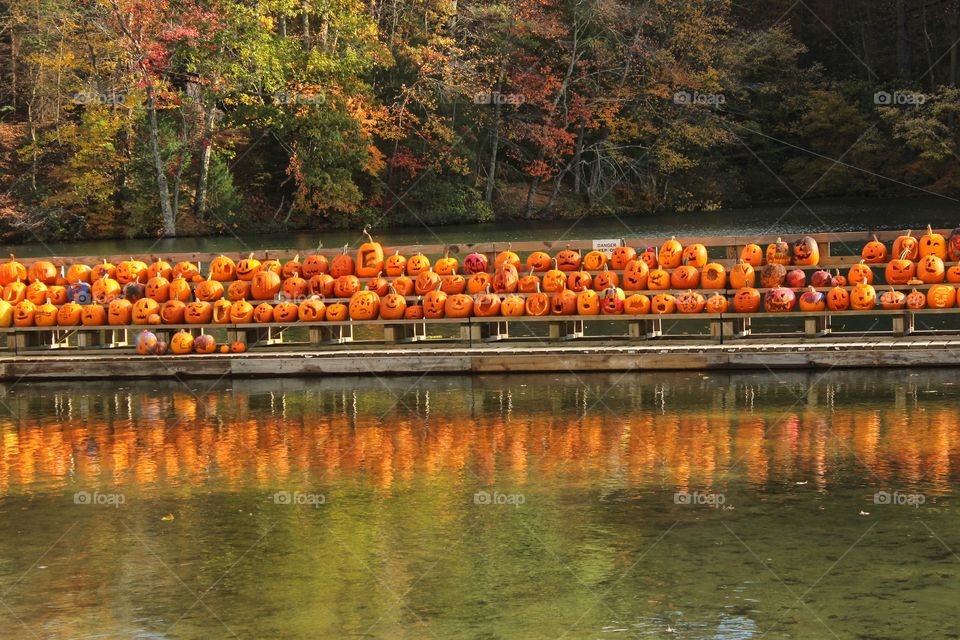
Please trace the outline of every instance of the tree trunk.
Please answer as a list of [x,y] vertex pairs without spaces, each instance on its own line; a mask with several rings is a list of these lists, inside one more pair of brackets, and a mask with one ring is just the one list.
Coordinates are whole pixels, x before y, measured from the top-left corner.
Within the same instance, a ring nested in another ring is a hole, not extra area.
[[573,161],[574,181],[573,192],[578,195],[581,193],[581,165],[583,145],[585,136],[585,130],[582,122],[581,121],[579,128],[574,157]]
[[897,0],[896,4],[897,34],[897,49],[898,71],[899,77],[903,80],[909,80],[911,73],[911,55],[909,38],[908,17],[906,9],[906,0]]
[[[493,109],[493,118],[491,124],[491,149],[485,194],[485,200],[488,204],[492,203],[495,186],[495,182],[498,158],[499,140],[499,128],[501,113],[501,107],[500,100],[491,100]],[[497,94],[502,90],[502,80],[503,78],[502,73],[497,83]]]
[[171,237],[176,236],[176,218],[171,202],[168,182],[163,161],[160,150],[159,139],[159,129],[156,111],[155,92],[152,86],[148,83],[146,89],[147,96],[146,107],[148,116],[150,144],[160,199],[161,211],[165,237]]
[[[950,84],[955,87],[960,86],[960,52],[959,45],[955,44],[951,49],[950,62]],[[952,33],[950,40],[955,43],[960,39],[960,0],[954,0],[953,4],[952,19]]]
[[523,217],[530,220],[533,209],[533,200],[540,182],[540,177],[539,176],[532,178],[528,191],[524,213]]
[[199,173],[196,191],[195,215],[198,221],[203,222],[207,208],[207,193],[209,172],[212,150],[215,115],[215,101],[211,100],[207,108],[204,119],[204,128],[202,134],[202,147]]
[[310,19],[309,14],[309,5],[307,0],[301,0],[301,7],[302,35],[305,49],[309,51],[311,47]]

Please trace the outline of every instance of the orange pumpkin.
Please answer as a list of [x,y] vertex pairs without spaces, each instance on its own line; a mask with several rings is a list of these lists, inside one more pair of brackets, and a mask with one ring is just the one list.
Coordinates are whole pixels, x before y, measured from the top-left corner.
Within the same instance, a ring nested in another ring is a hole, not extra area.
[[27,271],[27,279],[31,282],[41,282],[46,285],[52,285],[56,283],[58,273],[56,268],[52,262],[46,261],[36,261],[30,265]]
[[[254,299],[259,300],[274,300],[278,295],[282,285],[281,280],[279,275],[270,270],[266,270],[260,269],[253,277],[251,281],[251,294]],[[196,291],[197,297],[201,299],[200,292],[199,285]]]
[[756,279],[756,273],[754,267],[749,262],[741,261],[734,265],[731,269],[729,278],[731,286],[736,289],[750,288],[754,287]]
[[[924,258],[931,255],[938,257],[941,261],[947,259],[947,245],[946,240],[942,234],[933,231],[931,225],[927,225],[927,233],[920,238],[918,246],[919,258]],[[928,305],[930,295],[928,291]]]
[[877,303],[875,290],[873,286],[869,284],[861,282],[862,283],[855,284],[849,294],[851,308],[855,310],[871,310],[875,308]]
[[664,269],[656,268],[649,271],[647,279],[647,288],[651,290],[666,290],[671,288],[671,280],[670,273]]
[[232,304],[229,300],[219,299],[213,303],[213,313],[212,322],[215,324],[228,324],[230,321],[230,317],[232,308]]
[[402,295],[396,292],[394,288],[390,287],[388,292],[380,298],[380,318],[388,320],[395,320],[404,318],[405,313],[407,306],[406,298]]
[[[466,294],[461,293],[448,296],[445,302],[445,307],[444,312],[446,317],[459,318],[463,318],[470,317],[473,312],[474,301],[472,297]],[[529,304],[530,297],[526,300]]]
[[706,247],[702,244],[696,243],[689,245],[683,249],[682,256],[682,264],[692,266],[698,269],[702,269],[708,263],[708,253]]
[[475,315],[479,317],[491,317],[500,314],[501,302],[499,296],[488,290],[475,296],[473,308]]
[[382,245],[378,242],[375,242],[370,234],[368,228],[364,228],[363,233],[366,237],[367,241],[361,244],[357,254],[356,265],[356,275],[363,278],[368,278],[376,276],[384,270],[384,254]]
[[26,281],[28,276],[26,267],[15,259],[15,257],[12,253],[9,260],[0,266],[0,286],[6,286],[11,283],[19,280]]
[[601,302],[600,297],[596,291],[588,289],[582,291],[577,294],[577,311],[578,315],[587,316],[600,315]]
[[332,296],[336,280],[333,276],[327,273],[321,273],[310,277],[308,281],[308,291],[310,295]]
[[235,271],[235,276],[237,280],[244,281],[251,281],[256,273],[263,267],[260,261],[254,258],[254,254],[250,253],[248,257],[240,261],[236,264]]
[[190,324],[207,324],[212,320],[213,312],[213,307],[211,303],[206,301],[198,300],[187,304],[184,313],[184,322]]
[[441,282],[440,276],[432,270],[427,270],[419,273],[416,277],[414,288],[416,295],[424,295],[430,291],[436,290],[439,286]]
[[717,314],[726,313],[729,306],[729,302],[727,298],[719,293],[715,293],[707,299],[705,303],[705,311],[708,313],[713,313]]
[[515,269],[519,271],[521,264],[519,256],[509,248],[512,246],[508,243],[508,249],[500,252],[495,258],[494,263],[494,269],[496,270],[500,268],[503,264],[508,263],[512,265]]
[[906,307],[911,310],[920,310],[925,308],[927,304],[926,295],[922,292],[915,289],[906,295]]
[[194,291],[194,294],[197,300],[209,302],[213,302],[222,298],[225,292],[222,282],[215,279],[209,278],[198,283]]
[[256,323],[268,323],[273,322],[273,305],[263,302],[256,306],[254,310],[253,318]]
[[619,288],[619,277],[617,273],[608,269],[606,265],[604,265],[603,270],[593,278],[593,287],[597,290],[604,291],[611,288]]
[[[435,290],[427,293],[423,298],[422,304],[424,313],[424,317],[432,319],[439,319],[444,317],[447,295],[443,292],[439,290]],[[502,266],[505,268],[513,268],[513,264],[506,263]]]
[[142,298],[134,303],[132,311],[132,322],[136,325],[143,325],[150,324],[150,316],[155,315],[159,316],[160,308],[160,303],[155,300],[148,298]]
[[405,272],[407,259],[398,252],[386,258],[384,264],[384,271],[387,276],[393,278],[403,275]]
[[760,246],[756,244],[748,244],[741,250],[740,259],[741,261],[745,262],[755,268],[760,268],[763,264],[764,254]]
[[713,290],[726,288],[727,278],[725,267],[718,263],[708,263],[703,267],[700,279],[703,288]]
[[48,300],[48,287],[40,280],[35,280],[26,288],[26,299],[32,302],[36,305],[41,305]]
[[810,236],[804,236],[794,242],[792,252],[793,264],[801,266],[815,266],[819,263],[820,257],[818,244],[816,240]]
[[699,287],[700,283],[700,272],[696,267],[689,265],[684,265],[674,269],[670,278],[671,287],[675,289],[690,289]]
[[[935,309],[944,309],[956,306],[957,298],[956,291],[953,286],[946,284],[935,284],[928,289],[926,293],[927,307]],[[927,254],[932,256],[935,254]]]
[[108,324],[114,326],[123,326],[131,324],[133,303],[128,300],[118,298],[111,301],[108,306]]
[[474,294],[480,293],[492,286],[492,276],[488,273],[482,271],[473,273],[469,278],[467,282],[467,289],[469,293]]
[[362,285],[358,277],[354,275],[345,275],[337,278],[334,283],[333,292],[334,296],[338,298],[349,298],[361,290]]
[[[34,325],[40,327],[48,327],[57,325],[57,319],[58,311],[57,307],[48,301],[36,306],[34,317]],[[30,302],[28,299],[26,302]]]
[[676,313],[677,309],[675,296],[668,294],[658,294],[653,297],[651,304],[651,311],[653,314],[662,315]]
[[674,269],[682,265],[683,248],[679,241],[674,238],[676,237],[672,237],[663,243],[658,254],[658,263],[661,268],[666,269]]
[[633,294],[625,298],[624,303],[624,313],[632,315],[642,315],[649,314],[651,310],[651,301],[649,297],[643,294]]
[[845,311],[849,309],[850,303],[850,296],[846,289],[841,286],[836,286],[828,291],[826,298],[827,308],[831,311]]
[[685,314],[700,313],[704,310],[706,301],[703,295],[698,292],[688,290],[676,296],[676,306],[678,311]]
[[592,250],[585,255],[582,260],[582,268],[589,271],[598,271],[602,269],[606,266],[608,258],[604,252],[597,250]]
[[84,305],[81,315],[81,323],[85,326],[102,326],[107,324],[107,311],[104,306],[97,304]]
[[859,263],[852,265],[848,273],[847,280],[852,286],[860,283],[873,284],[874,278],[874,274],[870,266],[862,259]]
[[577,314],[577,304],[578,296],[576,292],[565,289],[560,291],[556,292],[551,295],[550,305],[552,314],[566,316]]
[[905,235],[900,236],[895,239],[892,248],[892,255],[912,261],[918,260],[919,254],[919,244],[917,239],[912,236],[912,231],[908,231]]
[[542,281],[542,287],[545,292],[552,293],[560,292],[566,289],[567,280],[566,273],[556,268],[554,268],[547,271],[544,275]]
[[517,295],[507,295],[502,300],[500,310],[501,308],[501,315],[505,317],[516,317],[523,316],[525,312],[525,302],[523,298]]
[[912,260],[908,258],[909,248],[905,248],[900,254],[900,257],[892,260],[888,263],[885,269],[885,278],[887,283],[893,285],[902,285],[906,284],[913,279],[916,274],[916,265]]
[[580,270],[582,261],[580,253],[568,247],[558,252],[555,258],[556,262],[556,268],[564,272],[570,272]]
[[765,256],[767,264],[777,264],[785,266],[791,264],[792,252],[789,244],[785,242],[779,237],[775,242],[768,245]]
[[426,256],[418,252],[417,254],[408,259],[406,264],[407,276],[416,277],[422,272],[431,270],[431,262]]
[[252,298],[251,289],[251,285],[250,281],[236,280],[231,283],[227,289],[226,294],[227,299],[231,301],[235,301],[248,298]]
[[868,264],[875,264],[887,262],[887,247],[874,235],[872,241],[866,243],[861,253],[862,259]]
[[290,278],[295,276],[299,277],[303,277],[303,265],[300,261],[300,256],[298,253],[293,259],[284,263],[281,273],[281,277],[285,279]]
[[891,287],[889,290],[882,293],[879,298],[879,303],[882,309],[889,310],[896,310],[903,309],[906,304],[906,294]]
[[165,324],[183,324],[185,318],[186,304],[179,300],[169,300],[162,304],[160,310],[161,321]]
[[168,300],[170,296],[170,283],[164,276],[155,276],[147,281],[144,291],[146,296],[160,302],[164,302]]
[[546,252],[540,251],[534,251],[528,255],[526,262],[527,268],[535,272],[543,272],[549,270],[552,264],[552,260]]
[[314,254],[307,257],[303,262],[301,276],[308,280],[318,275],[327,273],[330,267],[328,259],[325,255],[319,254]]
[[423,308],[422,304],[416,304],[408,306],[404,314],[404,319],[409,319],[420,320],[424,318]]
[[438,260],[437,261],[433,271],[442,276],[455,274],[459,266],[459,261],[454,257],[450,257],[449,253],[445,252],[444,257]]
[[355,275],[355,262],[353,257],[346,253],[350,245],[344,245],[340,255],[335,256],[330,263],[329,271],[330,275],[336,278],[348,275]]
[[275,322],[286,323],[296,322],[299,318],[299,306],[293,302],[283,301],[274,306],[273,311],[273,317]]
[[529,316],[544,316],[549,314],[551,310],[551,305],[547,294],[541,292],[538,290],[526,297],[525,304],[525,313]]
[[28,300],[23,300],[15,305],[14,310],[13,325],[19,327],[28,327],[34,325],[37,309],[36,305]]
[[733,300],[734,310],[738,313],[755,313],[759,311],[762,301],[762,297],[757,289],[750,287],[745,287],[739,289],[734,296]]
[[254,313],[254,306],[242,298],[241,300],[233,302],[230,308],[230,321],[235,324],[244,324],[252,322]]
[[178,263],[173,267],[170,279],[182,278],[189,281],[200,274],[199,266],[193,262],[183,261]]
[[88,265],[76,263],[78,264],[73,264],[67,269],[66,276],[67,283],[70,284],[80,282],[90,283],[91,269]]
[[170,343],[169,348],[172,353],[178,355],[185,355],[193,352],[195,338],[189,332],[181,330],[172,336]]
[[223,255],[220,255],[211,261],[209,267],[209,278],[221,282],[231,281],[236,277],[236,264],[232,259]]
[[498,293],[513,293],[517,291],[519,279],[518,273],[516,267],[510,262],[504,262],[498,267],[491,284],[494,291]]
[[916,275],[924,284],[935,284],[942,283],[946,276],[945,266],[943,260],[937,255],[933,253],[929,253],[920,259],[916,267]]
[[326,306],[324,302],[318,298],[309,298],[301,302],[298,306],[298,320],[301,322],[318,322],[323,321],[326,317]]
[[636,291],[646,289],[649,275],[649,267],[642,259],[633,259],[625,266],[623,277],[623,288],[627,291]]
[[610,264],[613,269],[618,270],[625,270],[630,263],[637,258],[637,253],[635,249],[624,245],[615,247],[611,255]]

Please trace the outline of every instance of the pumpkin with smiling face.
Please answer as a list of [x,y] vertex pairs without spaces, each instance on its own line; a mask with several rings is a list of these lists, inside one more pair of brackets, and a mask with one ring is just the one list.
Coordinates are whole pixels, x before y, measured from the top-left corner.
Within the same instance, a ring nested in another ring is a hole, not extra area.
[[169,348],[172,353],[176,355],[185,355],[193,352],[195,338],[188,332],[182,330],[174,334],[170,342]]
[[601,310],[604,315],[618,315],[623,313],[626,296],[623,290],[617,287],[610,287],[605,289],[601,301]]
[[708,263],[708,253],[706,248],[703,244],[697,243],[689,245],[683,249],[682,256],[682,264],[692,266],[698,269],[702,269]]
[[861,253],[862,260],[868,264],[875,264],[887,262],[887,247],[874,235],[872,240],[866,243]]
[[252,298],[251,289],[251,284],[249,281],[235,280],[228,287],[226,293],[226,298],[231,301],[237,301],[243,299]]
[[888,291],[883,292],[879,297],[879,303],[881,308],[887,310],[899,310],[904,308],[906,304],[906,295],[901,291],[897,291],[891,287]]
[[740,260],[750,265],[755,268],[759,268],[763,265],[764,253],[760,246],[756,244],[747,244],[742,248],[740,255]]
[[916,275],[916,265],[912,260],[908,258],[908,250],[904,249],[899,258],[891,260],[887,265],[885,271],[885,279],[888,284],[897,285],[904,285],[911,281]]
[[750,287],[746,287],[738,290],[734,296],[733,300],[734,310],[738,313],[755,313],[759,311],[762,301],[762,297],[757,289]]
[[816,288],[811,286],[801,294],[798,300],[798,306],[801,312],[819,312],[826,310],[826,297],[823,293],[816,290]]
[[852,265],[848,272],[847,279],[852,286],[860,283],[873,284],[874,278],[874,274],[870,266],[862,259],[859,263]]
[[566,286],[571,290],[578,293],[587,289],[593,288],[593,278],[588,271],[576,271],[568,274],[567,279]]
[[645,262],[639,259],[633,259],[625,266],[623,277],[623,288],[627,291],[636,291],[646,289],[649,275],[649,267]]
[[683,265],[673,270],[670,279],[671,287],[675,289],[690,289],[699,287],[700,283],[700,272],[696,267],[689,265]]
[[36,306],[34,317],[34,325],[40,327],[46,327],[55,326],[57,323],[58,308],[48,301]]
[[230,312],[230,322],[236,324],[241,324],[252,323],[254,311],[254,306],[242,298],[241,300],[231,303]]
[[552,293],[550,303],[551,311],[553,315],[567,316],[576,314],[578,297],[577,293],[566,289]]
[[403,319],[407,308],[407,303],[405,297],[397,292],[393,287],[390,287],[387,293],[380,298],[380,318],[387,320],[394,320]]
[[251,252],[248,257],[240,261],[236,264],[235,271],[236,280],[247,281],[251,281],[256,273],[261,269],[262,265],[260,261],[254,258],[254,253]]
[[429,259],[421,253],[418,253],[408,259],[406,265],[407,276],[414,277],[418,276],[422,272],[431,270],[431,263]]
[[841,286],[835,286],[834,288],[830,289],[826,295],[827,308],[831,311],[845,311],[849,309],[850,303],[850,297],[848,291]]
[[169,299],[170,291],[170,282],[164,276],[155,276],[147,281],[144,291],[146,296],[160,302],[164,302]]
[[334,284],[333,291],[334,297],[341,298],[349,298],[362,289],[362,284],[358,277],[354,275],[345,275],[337,278]]
[[464,270],[467,275],[471,275],[482,272],[486,272],[488,268],[488,260],[485,254],[475,253],[468,254],[464,260]]
[[154,315],[159,315],[160,309],[160,303],[155,300],[148,298],[142,298],[134,303],[132,311],[132,322],[136,325],[142,325],[151,324],[150,317]]
[[786,277],[786,270],[784,266],[778,263],[769,263],[762,268],[760,276],[761,285],[765,288],[776,288],[780,287],[784,284]]
[[301,322],[319,322],[325,320],[326,314],[326,306],[324,302],[318,298],[309,298],[302,301],[298,306],[298,320]]
[[916,275],[924,284],[937,284],[943,282],[946,275],[944,262],[940,257],[934,254],[929,254],[920,259],[916,268]]
[[676,296],[676,305],[677,309],[680,313],[689,314],[700,313],[704,310],[706,303],[704,296],[698,292],[688,290]]
[[62,305],[57,312],[56,318],[58,326],[77,326],[81,324],[84,307],[79,304],[70,302]]
[[407,260],[405,256],[400,255],[397,250],[393,255],[386,257],[384,263],[384,271],[387,276],[391,278],[395,278],[402,275],[406,272],[406,266]]
[[819,248],[816,240],[810,236],[804,236],[794,242],[792,252],[793,264],[800,266],[814,266],[818,264],[820,259]]
[[161,321],[164,324],[183,324],[185,316],[186,304],[179,300],[169,300],[161,305],[160,311]]
[[[282,284],[280,276],[272,271],[260,269],[253,277],[251,281],[251,294],[254,299],[259,300],[272,300],[276,298],[280,291]],[[207,299],[200,296],[200,288],[203,284],[202,282],[195,291],[196,296],[200,299]]]
[[346,253],[350,245],[344,245],[341,250],[341,254],[334,257],[329,266],[329,274],[336,278],[348,275],[355,275],[356,264],[353,257]]
[[900,236],[895,239],[892,248],[892,255],[899,258],[904,258],[911,261],[916,261],[919,257],[919,241],[912,235],[912,231],[908,231],[905,235]]
[[567,278],[566,273],[556,268],[548,270],[543,276],[542,281],[542,287],[545,292],[551,293],[555,293],[566,289]]
[[308,280],[313,277],[328,272],[330,266],[328,258],[324,255],[320,254],[314,254],[309,256],[303,261],[302,272],[301,276]]
[[876,291],[872,285],[861,282],[855,285],[849,293],[850,301],[850,307],[854,310],[862,311],[875,309],[876,305]]
[[700,278],[703,288],[712,290],[725,288],[727,281],[726,269],[720,263],[708,263],[703,268]]
[[571,272],[580,270],[582,261],[580,252],[569,248],[559,251],[555,257],[556,263],[556,268],[564,272]]
[[934,232],[930,224],[928,225],[926,234],[919,239],[918,246],[918,255],[921,259],[931,255],[935,256],[943,260],[947,259],[947,245],[946,240],[942,234]]
[[676,303],[676,297],[670,294],[656,294],[651,301],[651,311],[653,314],[660,315],[674,314],[677,310]]
[[625,270],[628,264],[637,258],[637,253],[635,249],[625,245],[621,245],[614,248],[611,255],[610,262],[612,269],[617,270]]
[[668,290],[671,286],[671,280],[670,273],[664,269],[657,268],[649,271],[647,279],[647,288],[651,290]]
[[605,268],[608,258],[604,252],[597,250],[591,250],[582,258],[582,269],[590,271],[598,271]]
[[184,313],[184,322],[190,324],[207,324],[211,322],[213,315],[213,306],[210,302],[198,300],[187,304]]
[[603,270],[596,275],[593,280],[593,288],[600,291],[604,291],[610,288],[617,288],[620,286],[619,281],[619,277],[617,273],[608,269],[606,265],[604,265]]
[[519,317],[524,315],[525,311],[525,303],[523,298],[515,294],[513,295],[508,295],[503,298],[501,304],[501,315],[505,317]]
[[647,264],[648,268],[652,270],[659,267],[658,258],[658,249],[655,247],[648,247],[639,253],[638,257]]
[[476,294],[481,293],[492,287],[492,276],[486,272],[477,272],[469,276],[467,283],[467,291],[472,294]]
[[255,307],[253,315],[254,322],[259,323],[268,323],[273,322],[273,306],[269,303],[264,302]]
[[[435,319],[439,319],[444,317],[447,295],[443,292],[439,290],[435,290],[427,293],[423,298],[422,304],[425,318]],[[508,267],[513,265],[504,265]]]
[[[222,298],[225,292],[222,282],[211,278],[209,278],[198,283],[194,290],[194,294],[197,300],[209,302],[213,302]],[[256,292],[253,293],[256,297]]]
[[457,318],[465,318],[470,317],[473,313],[474,300],[470,295],[460,293],[448,296],[445,302],[444,313],[446,317]]
[[588,316],[599,315],[601,307],[601,300],[599,295],[595,290],[588,289],[582,291],[577,294],[577,311],[578,315]]
[[749,263],[744,261],[740,261],[732,267],[729,276],[731,286],[736,289],[750,288],[754,287],[756,279],[756,273],[754,267]]
[[659,251],[658,256],[658,265],[664,269],[674,269],[682,265],[683,249],[681,244],[675,237],[671,237],[670,239],[664,242]]
[[791,289],[780,287],[769,289],[764,296],[764,308],[769,313],[782,313],[792,311],[796,301],[796,297],[794,293]]
[[128,300],[122,299],[115,299],[109,303],[107,308],[108,324],[114,326],[125,326],[131,323],[133,307],[133,303]]
[[948,268],[946,272],[946,281],[950,283],[956,284],[960,283],[960,266],[955,265]]
[[414,290],[417,295],[424,295],[430,291],[436,290],[439,286],[441,282],[440,275],[431,270],[420,272],[416,277]]
[[445,252],[444,257],[437,260],[433,270],[438,274],[442,276],[455,274],[459,266],[459,262],[456,257],[451,257],[448,252]]
[[519,276],[516,268],[511,262],[505,262],[498,267],[491,284],[494,291],[498,293],[513,293],[517,291],[519,280]]
[[12,253],[9,260],[0,265],[0,286],[5,286],[18,280],[23,281],[27,281],[27,270],[25,266],[16,260]]
[[121,262],[117,265],[116,272],[116,280],[122,285],[133,282],[146,283],[149,273],[149,267],[142,261],[130,259],[130,260]]
[[906,295],[906,308],[912,310],[920,310],[926,308],[927,304],[926,295],[921,291],[915,289]]
[[726,296],[719,293],[715,293],[707,299],[704,310],[708,313],[719,314],[728,312],[729,302]]
[[489,317],[496,316],[500,313],[501,301],[499,296],[488,290],[476,295],[473,306],[474,314],[479,317]]
[[777,264],[785,266],[790,264],[792,259],[792,251],[790,245],[778,237],[776,241],[767,246],[765,255],[767,264]]
[[[365,288],[366,290],[375,292],[381,297],[387,294],[390,286],[390,282],[384,278],[378,276],[367,281]],[[465,287],[465,280],[464,285]]]
[[926,293],[927,307],[935,309],[942,309],[951,308],[956,305],[957,299],[956,291],[953,286],[945,284],[937,284],[930,287]]
[[34,323],[38,306],[28,300],[23,300],[15,305],[13,313],[13,325],[19,327],[25,327],[34,326]]
[[299,318],[299,306],[293,302],[283,301],[274,306],[273,311],[273,318],[275,322],[286,323],[296,322]]
[[107,311],[104,306],[96,304],[89,304],[83,306],[81,313],[81,324],[85,326],[102,326],[107,324]]
[[624,303],[624,313],[630,315],[645,315],[650,313],[651,309],[651,302],[649,297],[643,294],[633,294],[625,298]]
[[361,244],[357,252],[356,265],[356,275],[363,278],[367,278],[374,277],[383,271],[385,259],[382,245],[374,240],[370,234],[369,229],[365,227],[362,232],[366,237],[366,241]]
[[293,259],[286,262],[284,264],[281,271],[281,277],[285,279],[296,276],[299,277],[303,277],[303,265],[300,261],[300,256],[298,253]]

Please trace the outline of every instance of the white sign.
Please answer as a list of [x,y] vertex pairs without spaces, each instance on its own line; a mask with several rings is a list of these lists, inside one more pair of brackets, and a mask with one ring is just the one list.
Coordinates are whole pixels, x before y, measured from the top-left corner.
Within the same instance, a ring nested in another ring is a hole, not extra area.
[[622,239],[611,239],[593,240],[592,242],[594,250],[602,251],[608,255],[608,257],[612,255],[613,250],[617,247],[622,246]]

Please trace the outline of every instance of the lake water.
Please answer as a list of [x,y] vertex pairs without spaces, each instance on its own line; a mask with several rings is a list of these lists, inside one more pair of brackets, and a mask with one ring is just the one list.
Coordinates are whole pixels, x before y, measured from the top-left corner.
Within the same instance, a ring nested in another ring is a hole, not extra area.
[[701,373],[279,380],[7,385],[0,390],[0,638],[698,638],[958,638],[960,430],[960,389],[953,371],[834,371],[825,373]]

